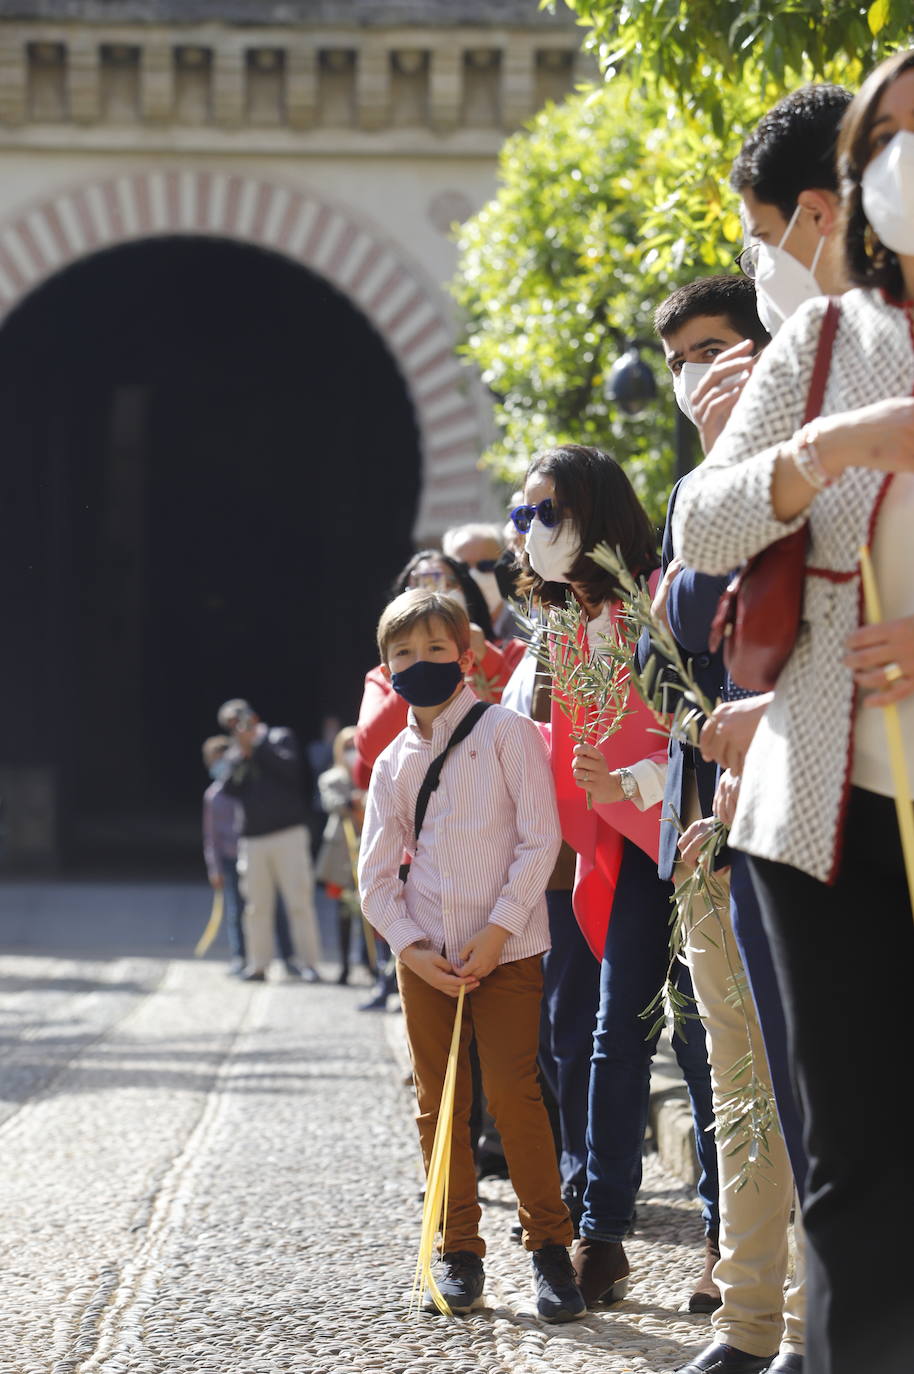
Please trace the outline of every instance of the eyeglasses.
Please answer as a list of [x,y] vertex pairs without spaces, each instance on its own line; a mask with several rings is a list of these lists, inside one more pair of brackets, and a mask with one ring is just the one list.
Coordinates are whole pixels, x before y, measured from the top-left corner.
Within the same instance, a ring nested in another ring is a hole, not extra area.
[[481,573],[494,573],[498,560],[489,558],[490,559],[480,559],[473,565],[473,569]]
[[450,571],[439,568],[429,568],[421,572],[413,571],[410,575],[408,581],[408,589],[418,589],[434,591],[455,589],[460,585]]
[[552,529],[559,523],[562,517],[559,507],[552,498],[547,498],[536,505],[519,505],[510,512],[510,518],[516,529],[520,533],[526,534],[530,529],[533,519],[538,517],[545,528]]
[[756,275],[758,254],[762,245],[756,241],[745,246],[735,257],[735,261],[738,267],[748,279],[754,280]]

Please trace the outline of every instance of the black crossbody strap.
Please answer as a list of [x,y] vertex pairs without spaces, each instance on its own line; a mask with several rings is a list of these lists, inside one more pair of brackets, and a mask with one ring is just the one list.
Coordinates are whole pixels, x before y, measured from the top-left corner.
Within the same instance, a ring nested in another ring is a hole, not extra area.
[[[416,802],[414,817],[414,840],[418,841],[431,795],[438,787],[443,766],[450,751],[470,734],[475,725],[491,703],[485,702],[477,702],[457,725],[444,750],[432,760],[419,791]],[[409,864],[403,864],[400,869],[399,877],[404,881],[408,875]]]
[[476,723],[491,703],[477,702],[457,725],[446,747],[430,764],[417,796],[414,819],[414,837],[417,842],[423,824],[428,804],[432,794],[438,787],[443,766],[450,751],[470,734]]

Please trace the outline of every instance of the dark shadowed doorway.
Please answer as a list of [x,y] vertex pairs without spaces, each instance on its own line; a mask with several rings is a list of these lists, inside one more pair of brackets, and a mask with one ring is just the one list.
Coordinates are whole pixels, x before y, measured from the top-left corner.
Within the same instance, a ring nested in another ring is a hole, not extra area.
[[419,440],[408,393],[388,350],[364,317],[319,277],[275,254],[224,240],[167,237],[119,247],[67,269],[32,294],[0,327],[0,557],[6,613],[0,699],[0,777],[6,807],[31,804],[39,831],[44,797],[59,863],[72,870],[177,872],[198,866],[201,741],[216,730],[215,709],[226,696],[247,695],[267,720],[295,726],[304,741],[317,733],[324,712],[351,721],[359,703],[362,676],[373,661],[373,630],[388,584],[409,555],[420,482]]

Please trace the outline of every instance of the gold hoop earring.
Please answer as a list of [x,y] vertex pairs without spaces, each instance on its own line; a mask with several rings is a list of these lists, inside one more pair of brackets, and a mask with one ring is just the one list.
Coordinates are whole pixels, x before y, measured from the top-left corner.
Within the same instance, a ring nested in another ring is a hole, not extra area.
[[886,250],[870,224],[867,224],[863,238],[864,253],[876,266],[885,256]]

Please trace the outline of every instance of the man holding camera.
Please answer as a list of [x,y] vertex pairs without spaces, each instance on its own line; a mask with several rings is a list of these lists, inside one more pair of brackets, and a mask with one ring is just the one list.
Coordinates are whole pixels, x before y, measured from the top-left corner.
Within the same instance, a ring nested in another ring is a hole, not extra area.
[[286,727],[268,727],[245,700],[232,698],[219,708],[218,723],[233,741],[226,757],[224,791],[243,803],[244,823],[239,844],[238,865],[241,889],[245,899],[244,924],[248,964],[242,976],[246,981],[263,981],[272,955],[274,913],[277,891],[281,892],[286,907],[294,950],[303,978],[314,983],[320,979],[317,969],[320,947],[313,895],[314,887],[309,838],[302,789],[300,754],[295,734]]

